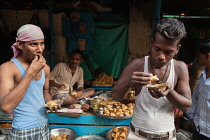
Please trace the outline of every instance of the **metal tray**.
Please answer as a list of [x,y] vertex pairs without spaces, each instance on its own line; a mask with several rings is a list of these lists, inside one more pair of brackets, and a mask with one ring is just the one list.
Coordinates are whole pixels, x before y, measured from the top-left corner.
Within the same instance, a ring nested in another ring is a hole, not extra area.
[[57,136],[61,133],[67,134],[66,140],[74,140],[76,137],[76,131],[70,128],[66,128],[62,127],[61,128],[57,128],[51,129],[51,135],[54,134],[52,135]]
[[83,135],[85,136],[80,136],[75,139],[76,140],[87,140],[91,139],[98,140],[107,140],[103,137],[98,135]]
[[[114,127],[110,129],[106,132],[106,139],[109,140],[113,140],[112,135],[112,133],[115,133],[111,130],[113,130],[113,128],[116,128]],[[122,126],[120,126],[116,127],[119,128]],[[128,129],[130,128],[128,127],[127,127]]]
[[112,85],[93,85],[93,88],[112,88],[114,86]]
[[[56,100],[52,100],[59,105],[56,106],[62,105],[63,101],[64,100],[58,99]],[[45,106],[47,107],[51,107],[47,105],[49,104],[48,103],[46,103]]]
[[59,112],[53,112],[50,114],[56,114],[62,116],[66,116],[75,117],[79,117],[83,115],[85,113],[73,113]]
[[12,129],[13,128],[0,128],[1,132],[4,134],[9,134]]
[[126,116],[109,116],[101,114],[92,110],[91,110],[93,114],[94,114],[101,117],[111,119],[127,119],[132,118],[132,115]]

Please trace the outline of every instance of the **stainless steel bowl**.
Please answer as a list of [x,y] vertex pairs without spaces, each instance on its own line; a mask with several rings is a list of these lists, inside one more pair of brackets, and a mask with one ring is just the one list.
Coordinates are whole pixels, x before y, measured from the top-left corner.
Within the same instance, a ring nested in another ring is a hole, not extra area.
[[12,128],[0,128],[1,132],[4,134],[9,134]]
[[67,134],[66,140],[75,140],[76,136],[76,131],[70,128],[53,128],[55,129],[51,129],[51,136],[53,134],[55,136],[59,136],[60,132],[61,133]]
[[[58,99],[56,100],[52,100],[58,105],[56,106],[61,105],[62,105],[63,101],[64,100]],[[54,106],[50,106],[49,103],[50,101],[44,105],[47,107],[52,107]]]
[[[106,139],[109,140],[113,140],[112,135],[114,132],[112,131],[115,127],[114,127],[110,129],[106,132]],[[122,126],[120,126],[116,127],[119,128]],[[129,127],[126,128],[129,129]]]
[[98,140],[107,140],[103,137],[98,135],[83,135],[85,136],[80,136],[75,139],[76,140],[87,140],[91,139]]

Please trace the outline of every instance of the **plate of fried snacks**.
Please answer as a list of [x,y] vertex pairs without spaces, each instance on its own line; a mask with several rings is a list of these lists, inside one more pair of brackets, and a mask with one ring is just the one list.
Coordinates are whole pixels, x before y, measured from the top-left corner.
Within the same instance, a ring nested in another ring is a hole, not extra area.
[[120,102],[116,101],[111,98],[107,98],[109,99],[102,99],[98,101],[98,104],[94,105],[91,106],[92,109],[94,114],[99,116],[102,117],[112,119],[127,119],[131,118],[133,114],[134,104],[135,103],[124,104]]
[[55,129],[51,129],[51,140],[75,140],[76,136],[76,131],[70,128],[53,128]]
[[9,133],[12,128],[12,124],[8,123],[3,123],[1,124],[0,125],[0,129],[3,134],[9,134]]
[[113,77],[108,75],[104,73],[100,73],[95,79],[92,83],[93,85],[93,87],[112,87],[114,83],[114,78]]
[[106,135],[106,139],[109,140],[126,140],[126,139],[128,132],[128,127],[126,126],[117,126],[119,127],[115,127],[107,131]]
[[63,100],[59,99],[51,101],[50,101],[45,104],[46,107],[53,107],[61,105],[63,102]]
[[170,83],[163,83],[159,84],[149,85],[146,87],[151,90],[153,90],[157,92],[158,92],[159,89],[164,92],[169,85],[170,87]]

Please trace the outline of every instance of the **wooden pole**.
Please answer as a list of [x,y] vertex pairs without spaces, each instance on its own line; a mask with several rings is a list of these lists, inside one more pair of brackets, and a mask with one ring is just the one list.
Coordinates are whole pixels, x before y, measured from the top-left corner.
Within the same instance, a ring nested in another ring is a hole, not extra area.
[[50,53],[51,51],[50,56],[50,66],[51,70],[54,68],[55,64],[55,51],[54,36],[54,30],[53,21],[53,17],[52,8],[53,10],[52,0],[48,0],[48,11],[49,25],[50,30],[51,44],[51,48]]

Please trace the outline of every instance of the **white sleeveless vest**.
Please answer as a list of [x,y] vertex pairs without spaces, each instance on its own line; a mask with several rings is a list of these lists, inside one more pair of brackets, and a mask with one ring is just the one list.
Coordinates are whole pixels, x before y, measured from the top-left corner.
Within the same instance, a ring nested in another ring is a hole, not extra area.
[[[152,97],[145,86],[143,86],[141,91],[139,95],[137,97],[136,95],[134,113],[131,121],[134,127],[138,128],[143,131],[150,133],[154,133],[171,131],[175,129],[174,122],[173,107],[166,97],[162,97],[158,99]],[[174,87],[174,82],[175,74],[174,65],[174,61],[172,58],[170,66],[170,71],[169,76],[167,80],[168,83],[171,83],[173,89]],[[144,72],[148,73],[148,56],[146,56],[145,59],[144,68]]]

